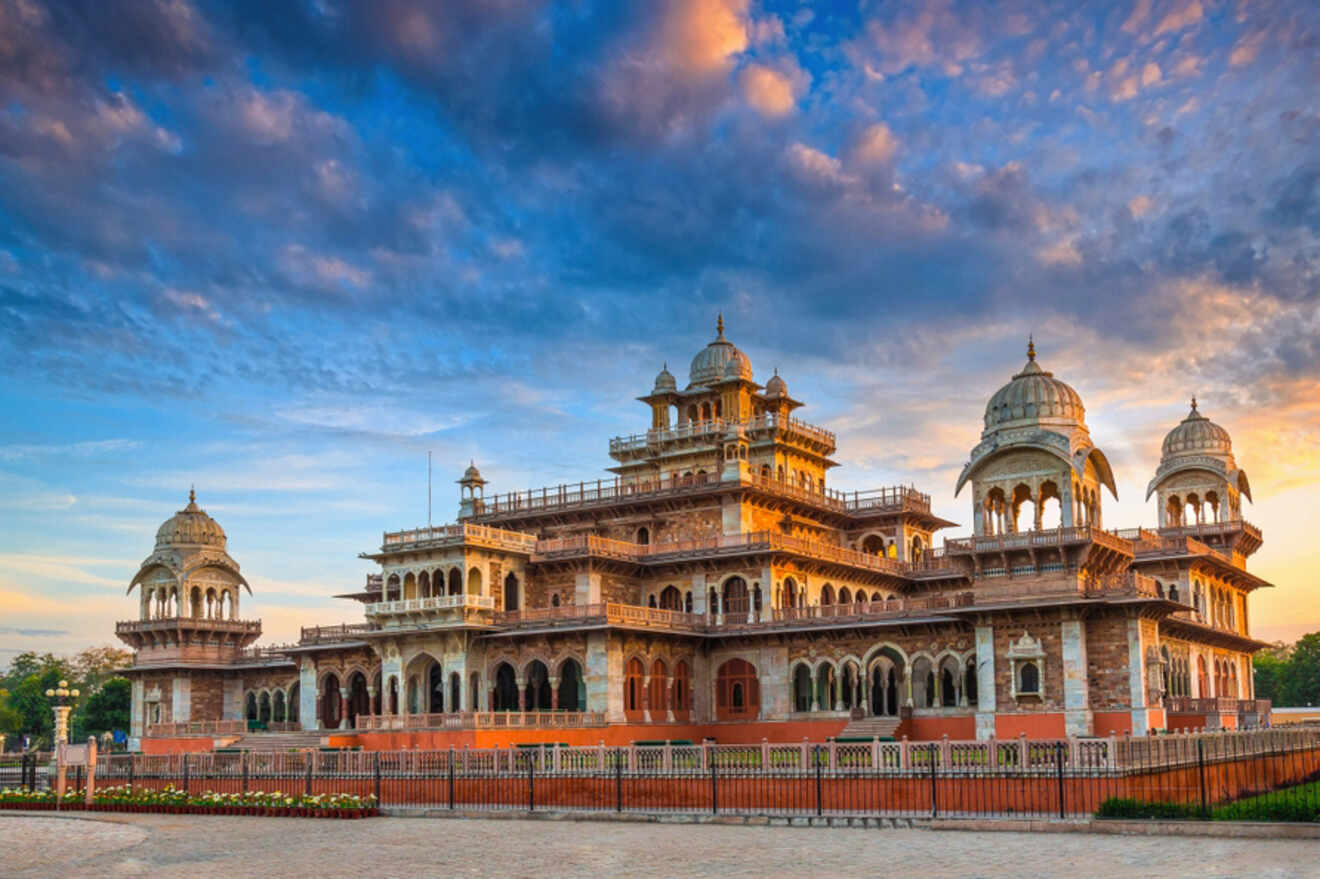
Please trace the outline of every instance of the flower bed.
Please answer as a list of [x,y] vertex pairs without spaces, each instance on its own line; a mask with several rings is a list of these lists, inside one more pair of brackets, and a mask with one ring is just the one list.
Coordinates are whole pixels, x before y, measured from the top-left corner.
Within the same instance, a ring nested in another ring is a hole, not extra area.
[[[68,791],[58,806],[60,810],[74,810],[285,817],[360,818],[378,815],[377,799],[372,795],[362,797],[354,794],[294,795],[279,792],[215,793],[190,794],[168,785],[160,790],[131,790],[127,785],[105,787],[95,790],[92,804],[86,804],[82,792]],[[30,791],[3,788],[0,792],[0,809],[53,810],[57,807],[55,791],[46,790]]]

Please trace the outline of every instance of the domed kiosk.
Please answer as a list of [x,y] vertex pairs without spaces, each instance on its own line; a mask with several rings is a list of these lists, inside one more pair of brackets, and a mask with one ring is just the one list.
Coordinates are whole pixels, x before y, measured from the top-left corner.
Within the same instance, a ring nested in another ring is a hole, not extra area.
[[[1078,391],[1039,366],[1033,339],[1027,347],[1027,361],[1021,370],[991,396],[985,408],[983,435],[957,480],[955,495],[971,480],[974,490],[974,534],[984,536],[1041,529],[1045,507],[1051,500],[1059,505],[1058,525],[1062,527],[1086,526],[1102,527],[1100,491],[1103,486],[1117,499],[1114,477],[1106,455],[1093,445],[1085,420],[1085,409]],[[1032,507],[1031,522],[1020,518],[1024,506]]]

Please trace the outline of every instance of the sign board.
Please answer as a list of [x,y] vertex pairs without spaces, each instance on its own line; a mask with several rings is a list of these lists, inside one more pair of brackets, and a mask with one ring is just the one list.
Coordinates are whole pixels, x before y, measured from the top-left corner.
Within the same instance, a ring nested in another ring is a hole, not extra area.
[[58,751],[58,764],[65,766],[90,766],[90,749],[88,744],[83,744],[60,744]]

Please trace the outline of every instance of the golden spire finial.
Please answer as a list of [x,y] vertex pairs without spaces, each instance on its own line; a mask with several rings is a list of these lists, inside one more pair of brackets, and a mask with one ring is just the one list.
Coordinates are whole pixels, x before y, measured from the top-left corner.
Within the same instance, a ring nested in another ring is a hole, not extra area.
[[189,504],[195,503],[195,490],[194,486],[190,485],[189,500]]
[[1029,342],[1027,350],[1027,355],[1029,360],[1034,362],[1036,354],[1034,346],[1034,339],[1033,335],[1029,334]]
[[1197,401],[1194,394],[1191,399],[1191,407],[1193,412],[1197,411],[1198,406]]
[[724,324],[722,316],[722,312],[719,312],[717,319],[717,338],[723,338],[724,330]]

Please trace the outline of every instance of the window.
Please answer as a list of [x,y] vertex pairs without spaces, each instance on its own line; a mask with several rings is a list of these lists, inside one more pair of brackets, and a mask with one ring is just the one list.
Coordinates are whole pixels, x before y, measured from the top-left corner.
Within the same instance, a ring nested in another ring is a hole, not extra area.
[[1018,671],[1018,693],[1024,695],[1038,695],[1040,691],[1040,679],[1039,670],[1035,662],[1028,661],[1021,664]]
[[719,666],[716,683],[716,720],[730,720],[756,717],[759,712],[759,685],[756,675],[756,668],[750,663],[741,659],[732,659]]

